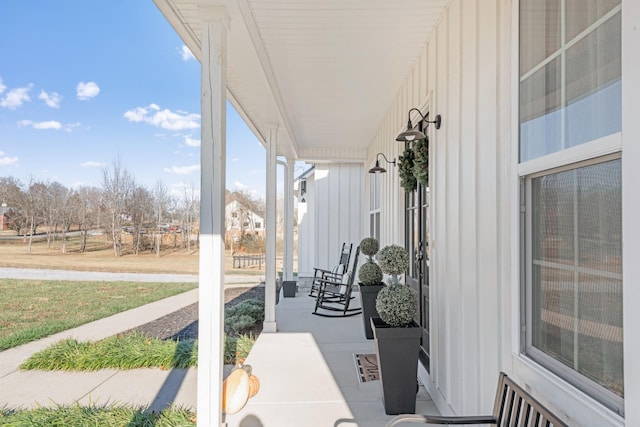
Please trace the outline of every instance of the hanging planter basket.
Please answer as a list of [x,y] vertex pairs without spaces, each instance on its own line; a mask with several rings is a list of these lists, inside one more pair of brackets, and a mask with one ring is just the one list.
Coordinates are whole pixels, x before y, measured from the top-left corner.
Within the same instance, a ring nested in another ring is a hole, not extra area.
[[428,138],[416,141],[414,148],[414,165],[413,172],[416,179],[423,187],[428,187],[429,183],[429,143]]
[[414,166],[415,156],[414,151],[410,148],[406,148],[401,156],[399,156],[399,174],[401,182],[401,186],[405,192],[413,192],[417,187],[417,182],[416,178],[414,174]]

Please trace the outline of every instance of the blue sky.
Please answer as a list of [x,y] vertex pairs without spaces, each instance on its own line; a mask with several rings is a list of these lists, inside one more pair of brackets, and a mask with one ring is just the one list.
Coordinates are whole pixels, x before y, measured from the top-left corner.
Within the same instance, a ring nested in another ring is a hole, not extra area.
[[[71,1],[4,0],[0,5],[0,177],[12,176],[27,183],[31,178],[47,182],[57,181],[68,187],[83,185],[101,186],[101,167],[110,167],[118,157],[135,178],[138,184],[152,188],[159,179],[177,196],[184,194],[183,186],[199,188],[200,174],[200,66],[151,0]],[[227,189],[249,190],[262,198],[265,193],[265,150],[228,103],[227,116]]]

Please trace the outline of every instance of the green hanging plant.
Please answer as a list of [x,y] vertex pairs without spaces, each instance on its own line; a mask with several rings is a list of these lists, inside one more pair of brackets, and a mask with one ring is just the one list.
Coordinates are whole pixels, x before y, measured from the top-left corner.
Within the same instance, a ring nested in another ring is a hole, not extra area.
[[414,191],[417,187],[417,183],[416,178],[414,174],[414,164],[415,156],[414,151],[410,148],[406,148],[403,153],[403,154],[399,156],[399,174],[401,182],[401,186],[405,192],[410,192]]
[[428,188],[429,182],[429,145],[428,138],[424,138],[426,139],[418,140],[414,145],[414,153],[415,155],[413,172],[415,177],[420,184]]

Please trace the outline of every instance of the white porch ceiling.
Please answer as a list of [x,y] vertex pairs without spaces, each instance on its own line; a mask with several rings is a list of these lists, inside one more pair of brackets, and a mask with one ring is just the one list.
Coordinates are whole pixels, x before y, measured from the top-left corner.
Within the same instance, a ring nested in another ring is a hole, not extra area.
[[210,0],[153,0],[198,59],[200,59],[200,18],[198,4],[224,5],[231,19],[228,43],[229,50],[227,78],[229,99],[263,143],[270,129],[278,128],[278,154],[306,161],[365,161],[367,149],[409,70],[414,64],[449,0]]

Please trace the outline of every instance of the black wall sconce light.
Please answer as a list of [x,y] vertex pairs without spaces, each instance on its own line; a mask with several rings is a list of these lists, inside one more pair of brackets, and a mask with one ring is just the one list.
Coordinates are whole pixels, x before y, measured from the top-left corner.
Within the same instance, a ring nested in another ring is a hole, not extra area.
[[396,137],[396,141],[405,142],[410,142],[416,140],[425,139],[426,137],[424,133],[416,129],[413,129],[412,123],[410,117],[411,111],[416,111],[424,122],[434,124],[435,128],[438,129],[441,127],[441,115],[436,115],[434,121],[428,121],[424,115],[416,108],[411,108],[408,113],[408,119],[407,130],[401,133]]
[[389,161],[383,153],[378,153],[376,156],[376,161],[375,166],[368,171],[370,173],[385,173],[387,172],[385,168],[381,167],[379,161],[379,156],[382,156],[386,162],[392,164],[396,167],[396,160],[394,157],[393,161]]
[[305,196],[305,195],[307,191],[307,180],[304,178],[300,180],[300,191],[299,191],[301,199],[300,202],[304,203],[305,201],[306,203]]

